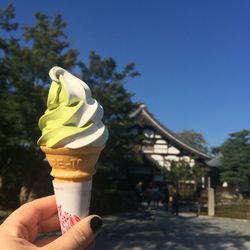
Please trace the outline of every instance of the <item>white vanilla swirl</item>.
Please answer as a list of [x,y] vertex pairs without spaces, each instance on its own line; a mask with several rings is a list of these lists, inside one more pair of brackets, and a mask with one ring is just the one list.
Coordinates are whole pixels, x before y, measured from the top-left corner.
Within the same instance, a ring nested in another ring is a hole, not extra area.
[[48,147],[65,147],[73,149],[83,147],[88,145],[93,146],[103,146],[106,142],[108,138],[108,130],[102,122],[103,114],[103,108],[96,100],[91,97],[91,91],[87,84],[65,70],[56,66],[50,70],[49,74],[52,80],[52,83],[49,92],[47,104],[47,109],[39,121],[39,126],[42,131],[42,135],[38,141],[38,145],[44,145]]

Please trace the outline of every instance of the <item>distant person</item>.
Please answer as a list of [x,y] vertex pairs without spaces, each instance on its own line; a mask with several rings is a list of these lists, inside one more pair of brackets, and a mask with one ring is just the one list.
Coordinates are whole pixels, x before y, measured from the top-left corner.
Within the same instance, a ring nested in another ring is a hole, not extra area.
[[145,200],[147,203],[147,209],[150,208],[153,196],[153,191],[151,185],[145,190],[144,195]]
[[178,190],[175,189],[172,195],[172,213],[173,215],[178,216],[179,214],[179,194]]
[[140,207],[143,199],[143,193],[142,189],[143,183],[142,181],[139,181],[136,186],[135,188],[136,200],[136,206],[139,207]]
[[161,197],[160,189],[159,191],[159,186],[155,185],[152,189],[153,203],[154,208],[160,207],[159,206],[159,202]]
[[163,190],[163,201],[166,211],[168,211],[169,205],[169,190],[167,185],[166,185]]

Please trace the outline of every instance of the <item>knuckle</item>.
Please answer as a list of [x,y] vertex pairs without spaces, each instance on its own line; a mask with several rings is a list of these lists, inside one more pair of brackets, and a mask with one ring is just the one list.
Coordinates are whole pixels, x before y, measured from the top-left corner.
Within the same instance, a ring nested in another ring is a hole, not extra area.
[[85,233],[80,230],[79,228],[75,227],[74,230],[71,231],[71,235],[73,239],[76,243],[76,244],[80,246],[87,241],[88,238]]

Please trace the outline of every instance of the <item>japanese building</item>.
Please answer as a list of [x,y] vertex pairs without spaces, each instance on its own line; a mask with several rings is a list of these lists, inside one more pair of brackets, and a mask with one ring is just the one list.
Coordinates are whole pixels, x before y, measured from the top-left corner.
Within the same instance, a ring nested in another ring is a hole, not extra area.
[[[129,172],[133,176],[134,174],[134,182],[139,181],[139,177],[147,181],[162,182],[167,182],[168,178],[165,173],[164,169],[170,170],[172,160],[173,161],[183,161],[187,162],[191,167],[198,163],[209,168],[206,162],[212,158],[205,153],[191,146],[186,143],[173,132],[165,126],[158,121],[148,110],[145,105],[140,105],[139,107],[130,117],[137,120],[137,125],[134,129],[134,133],[143,135],[143,141],[141,147],[141,151],[143,155],[145,164],[139,168],[134,169]],[[204,186],[206,185],[205,175],[202,181]]]

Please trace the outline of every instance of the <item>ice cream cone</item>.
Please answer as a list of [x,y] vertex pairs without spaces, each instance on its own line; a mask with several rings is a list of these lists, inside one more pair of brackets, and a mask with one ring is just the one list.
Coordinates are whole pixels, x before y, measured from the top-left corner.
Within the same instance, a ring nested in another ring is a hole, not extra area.
[[102,147],[93,147],[87,146],[79,149],[57,148],[49,148],[41,145],[41,149],[46,155],[46,157],[52,169],[51,174],[54,178],[53,184],[55,193],[62,233],[66,232],[78,221],[88,215],[91,195],[92,177],[95,173],[95,165],[104,146]]
[[52,168],[51,174],[54,178],[54,182],[79,182],[91,180],[93,175],[95,174],[95,165],[104,146],[98,147],[94,147],[88,146],[76,149],[62,148],[49,148],[41,145],[41,149],[46,155],[46,157],[49,163]]
[[[64,69],[56,66],[50,70],[49,74],[52,81],[48,95],[47,104],[47,108],[43,115],[40,117],[38,125],[42,132],[40,137],[37,142],[41,149],[46,155],[47,160],[52,169],[50,174],[54,178],[53,183],[56,199],[61,227],[63,233],[69,229],[78,221],[82,218],[88,215],[91,195],[92,178],[95,173],[95,165],[104,146],[108,138],[108,131],[102,120],[104,112],[102,107],[92,96],[91,90],[86,83]],[[56,147],[60,144],[60,148]],[[95,147],[89,145],[97,145]]]

